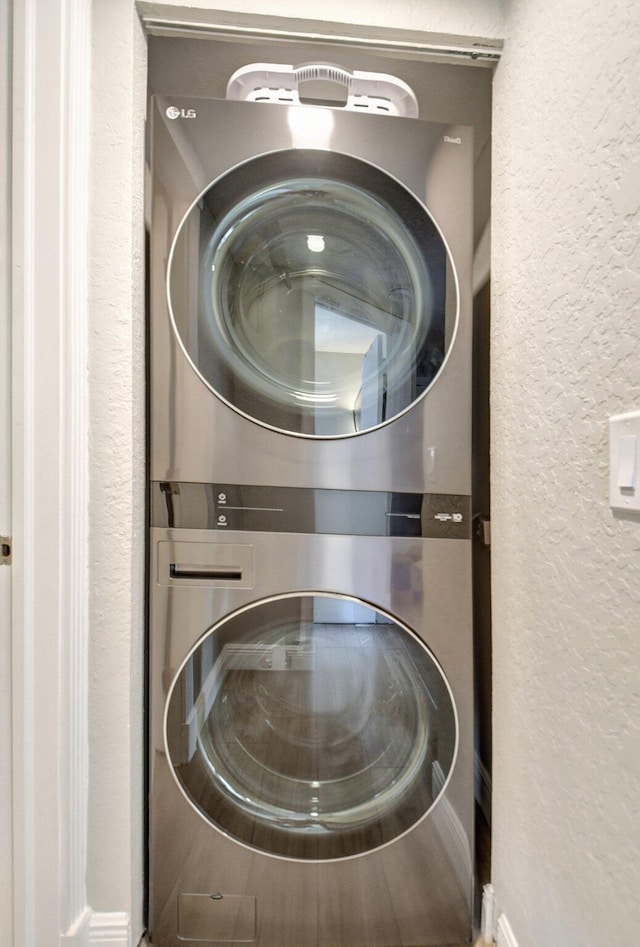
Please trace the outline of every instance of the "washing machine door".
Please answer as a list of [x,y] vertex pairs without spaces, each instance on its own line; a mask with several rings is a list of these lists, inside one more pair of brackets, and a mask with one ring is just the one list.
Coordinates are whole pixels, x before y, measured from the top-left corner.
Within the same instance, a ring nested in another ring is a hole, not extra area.
[[425,207],[402,185],[371,164],[347,155],[311,149],[292,149],[262,155],[241,165],[214,181],[199,197],[181,223],[169,254],[167,292],[174,328],[189,359],[205,383],[232,408],[264,426],[301,437],[347,437],[382,426],[405,412],[425,394],[440,370],[454,334],[458,305],[455,275],[443,237]]
[[379,848],[406,833],[427,815],[446,785],[453,768],[457,743],[457,720],[451,692],[435,657],[407,627],[361,602],[342,596],[319,593],[290,595],[263,600],[229,616],[206,633],[184,663],[169,692],[165,721],[166,748],[171,769],[187,800],[209,824],[246,846],[289,859],[322,860],[344,859]]

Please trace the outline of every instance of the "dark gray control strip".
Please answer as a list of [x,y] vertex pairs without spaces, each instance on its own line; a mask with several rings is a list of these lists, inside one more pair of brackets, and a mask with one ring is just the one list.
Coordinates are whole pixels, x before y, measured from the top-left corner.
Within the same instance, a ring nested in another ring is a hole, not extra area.
[[212,529],[223,531],[255,531],[328,534],[468,539],[471,535],[471,505],[469,496],[279,487],[248,485],[183,483],[166,482],[152,482],[151,495],[151,525],[161,527]]

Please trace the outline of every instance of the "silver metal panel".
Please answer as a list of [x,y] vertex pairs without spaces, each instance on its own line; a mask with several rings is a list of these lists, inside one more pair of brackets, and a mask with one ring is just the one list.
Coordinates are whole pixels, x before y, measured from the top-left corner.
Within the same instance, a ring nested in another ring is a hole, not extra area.
[[[207,530],[151,529],[150,674],[150,837],[151,853],[150,922],[152,943],[161,947],[190,943],[177,935],[178,897],[217,894],[255,900],[258,947],[326,947],[327,943],[357,947],[416,947],[464,943],[471,934],[473,823],[473,711],[471,639],[471,553],[469,540],[233,532],[222,534]],[[170,770],[165,753],[163,723],[165,704],[172,682],[191,649],[215,622],[237,609],[270,596],[304,591],[331,592],[355,597],[395,617],[423,640],[444,671],[457,708],[459,735],[457,760],[446,790],[429,815],[399,839],[367,854],[332,862],[303,862],[274,858],[239,844],[212,827],[187,803]],[[226,563],[234,560],[239,547],[252,547],[255,570],[254,588],[239,588],[236,581],[168,581],[164,573],[174,561]],[[192,923],[207,925],[197,910]],[[192,556],[186,548],[191,543],[198,548]]]
[[189,9],[153,2],[139,2],[138,7],[145,30],[152,35],[165,36],[217,36],[237,41],[241,36],[250,41],[313,42],[338,47],[346,45],[350,51],[357,47],[400,54],[407,58],[433,56],[442,61],[456,61],[467,58],[490,69],[499,60],[504,42],[496,38],[373,27],[360,24],[355,28],[343,23],[336,24],[323,20],[301,19],[237,13],[230,14],[217,10]]
[[[447,243],[456,269],[460,303],[455,338],[440,373],[425,395],[408,411],[376,430],[341,439],[315,440],[275,432],[247,419],[221,401],[194,370],[171,326],[165,288],[167,258],[174,235],[194,199],[218,176],[259,154],[295,147],[286,106],[206,100],[156,98],[154,103],[152,160],[151,299],[151,479],[158,480],[384,490],[460,494],[470,494],[470,397],[472,205],[472,130],[462,126],[441,125],[410,119],[365,116],[332,109],[333,129],[327,148],[368,162],[396,179],[429,209]],[[168,119],[165,111],[171,105],[197,117]]]
[[185,941],[193,940],[206,943],[250,943],[256,940],[256,898],[246,897],[215,892],[211,894],[199,894],[181,893],[178,898],[178,933],[181,940]]

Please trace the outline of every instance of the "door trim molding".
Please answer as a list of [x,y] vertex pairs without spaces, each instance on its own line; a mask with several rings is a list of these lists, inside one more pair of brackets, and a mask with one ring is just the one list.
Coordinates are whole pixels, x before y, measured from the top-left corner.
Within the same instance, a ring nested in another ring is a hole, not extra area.
[[12,573],[12,594],[14,947],[65,942],[63,932],[83,927],[86,909],[88,762],[88,448],[87,267],[91,17],[90,0],[27,0],[14,6],[13,167],[13,417],[12,422],[14,539]]

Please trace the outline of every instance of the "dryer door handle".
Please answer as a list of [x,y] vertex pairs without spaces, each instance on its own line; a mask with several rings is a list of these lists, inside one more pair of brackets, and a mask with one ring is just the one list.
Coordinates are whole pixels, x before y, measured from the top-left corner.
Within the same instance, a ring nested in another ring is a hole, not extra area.
[[179,563],[170,563],[170,577],[173,579],[193,579],[224,580],[234,580],[241,581],[243,575],[241,567],[233,565],[221,565],[217,566],[205,565],[201,566],[193,564],[184,565]]

